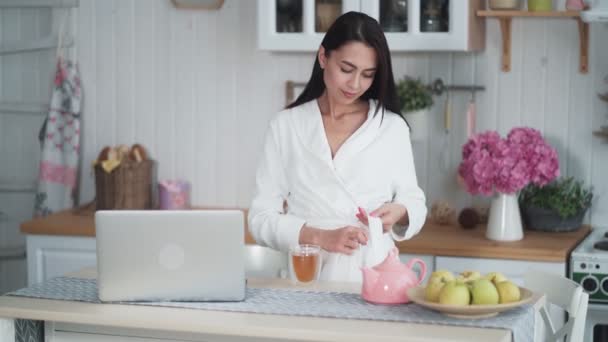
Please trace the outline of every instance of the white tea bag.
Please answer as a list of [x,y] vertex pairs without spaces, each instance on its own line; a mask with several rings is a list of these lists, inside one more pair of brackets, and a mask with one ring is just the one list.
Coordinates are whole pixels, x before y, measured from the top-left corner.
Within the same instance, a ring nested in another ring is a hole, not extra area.
[[383,248],[383,227],[381,219],[377,217],[368,216],[369,239],[366,247],[366,252],[363,259],[363,263],[365,267],[372,267],[380,263],[385,259],[387,254],[385,248]]

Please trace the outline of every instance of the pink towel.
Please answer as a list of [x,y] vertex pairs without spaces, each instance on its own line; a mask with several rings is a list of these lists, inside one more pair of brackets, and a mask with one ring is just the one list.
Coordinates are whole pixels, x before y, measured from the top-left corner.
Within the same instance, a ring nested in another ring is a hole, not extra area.
[[57,66],[49,111],[40,135],[42,149],[35,206],[35,216],[45,216],[55,211],[73,207],[76,190],[79,160],[81,99],[82,99],[81,84],[78,69],[76,64],[59,57]]

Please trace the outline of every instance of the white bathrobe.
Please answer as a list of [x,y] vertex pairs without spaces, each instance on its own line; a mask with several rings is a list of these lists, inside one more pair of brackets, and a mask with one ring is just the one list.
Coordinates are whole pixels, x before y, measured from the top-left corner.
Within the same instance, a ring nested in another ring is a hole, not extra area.
[[[249,210],[248,221],[250,230],[257,243],[287,252],[291,246],[298,244],[300,231],[304,224],[321,229],[336,229],[347,225],[365,227],[356,217],[358,205],[370,212],[388,202],[400,203],[406,207],[409,215],[409,225],[403,236],[399,236],[393,231],[389,234],[383,234],[382,241],[373,243],[386,255],[394,245],[393,238],[399,241],[413,237],[422,228],[427,212],[424,193],[417,184],[408,127],[404,120],[394,113],[380,110],[375,117],[376,101],[370,100],[368,118],[358,130],[344,142],[333,159],[326,135],[317,101],[313,100],[294,108],[281,111],[271,122],[266,138],[263,155],[259,163],[256,178],[256,193]],[[324,252],[320,278],[324,280],[362,282],[361,268],[368,246],[362,246],[352,255]],[[288,205],[284,211],[284,201]]]

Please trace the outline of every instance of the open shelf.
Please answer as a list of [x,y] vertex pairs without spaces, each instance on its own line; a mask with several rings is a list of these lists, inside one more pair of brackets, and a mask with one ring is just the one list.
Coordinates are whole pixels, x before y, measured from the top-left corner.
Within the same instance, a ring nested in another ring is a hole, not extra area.
[[510,10],[481,10],[477,12],[477,16],[484,17],[557,17],[576,18],[580,17],[580,11],[532,11]]
[[496,18],[500,21],[500,25],[502,37],[502,70],[506,72],[510,71],[511,67],[511,21],[513,17],[534,18],[561,18],[574,19],[578,22],[579,38],[580,42],[579,47],[579,72],[584,73],[588,73],[589,26],[581,20],[579,11],[545,11],[537,12],[513,10],[481,10],[477,12],[477,16],[481,17]]

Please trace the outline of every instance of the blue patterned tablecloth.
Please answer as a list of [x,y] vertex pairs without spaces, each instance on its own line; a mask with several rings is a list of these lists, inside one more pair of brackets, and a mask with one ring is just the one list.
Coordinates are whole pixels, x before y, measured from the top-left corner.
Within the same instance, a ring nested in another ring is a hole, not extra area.
[[[495,317],[480,319],[455,319],[414,304],[389,306],[368,304],[358,294],[335,292],[317,292],[302,290],[258,288],[247,288],[245,301],[239,302],[119,302],[125,304],[208,310],[301,316],[404,322],[504,329],[513,331],[513,342],[522,342],[533,341],[535,318],[534,309],[530,304],[501,313]],[[99,303],[96,280],[67,277],[58,277],[33,286],[12,292],[6,295],[59,300],[79,301],[93,303]]]

